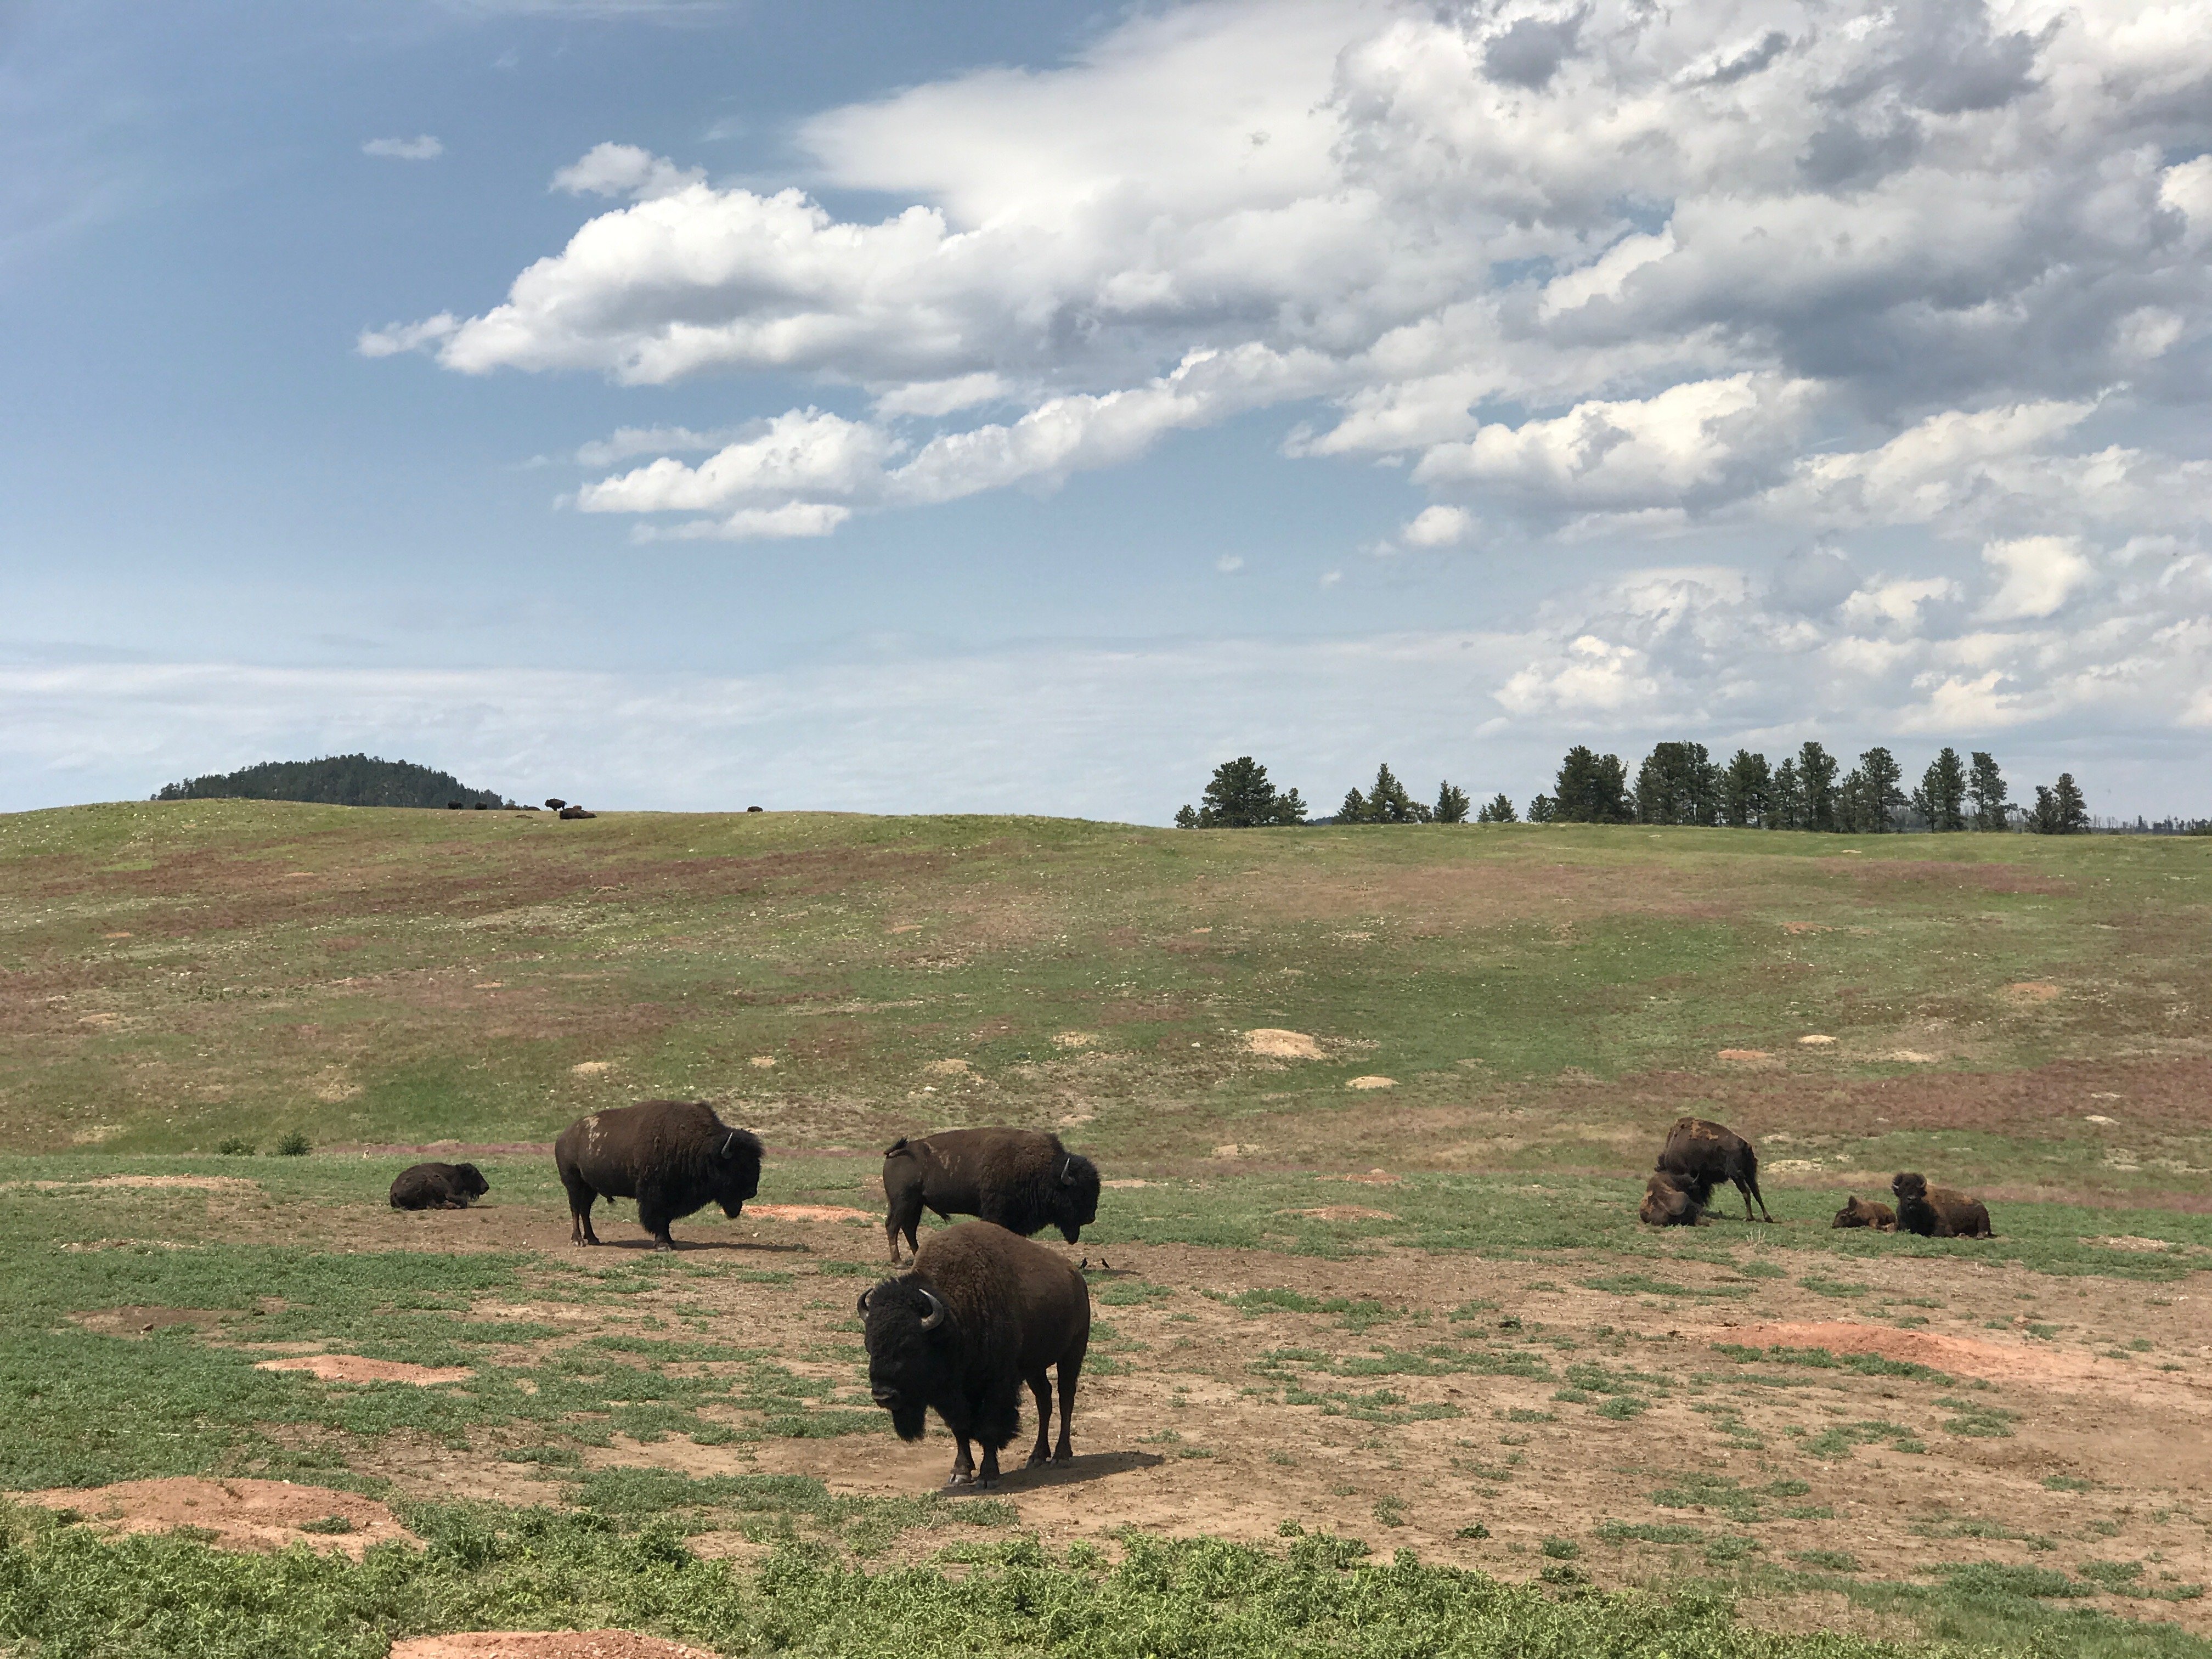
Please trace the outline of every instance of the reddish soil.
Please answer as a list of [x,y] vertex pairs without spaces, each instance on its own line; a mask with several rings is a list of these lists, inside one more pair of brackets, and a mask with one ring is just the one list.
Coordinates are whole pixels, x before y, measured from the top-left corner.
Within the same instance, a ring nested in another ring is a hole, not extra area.
[[[383,1503],[349,1492],[264,1480],[173,1478],[130,1482],[90,1489],[63,1489],[10,1494],[15,1499],[73,1511],[100,1530],[113,1534],[170,1531],[186,1527],[214,1534],[209,1541],[223,1549],[275,1552],[302,1542],[313,1548],[337,1550],[358,1559],[370,1544],[392,1540],[416,1541]],[[349,1530],[311,1530],[332,1518],[346,1524]]]
[[393,1644],[389,1659],[717,1659],[715,1655],[690,1646],[630,1632],[602,1630],[554,1632],[482,1632],[409,1638]]
[[397,1382],[422,1387],[463,1382],[475,1374],[469,1367],[434,1368],[403,1362],[377,1359],[356,1355],[320,1353],[268,1359],[257,1363],[256,1369],[272,1371],[305,1371],[321,1380],[352,1383]]

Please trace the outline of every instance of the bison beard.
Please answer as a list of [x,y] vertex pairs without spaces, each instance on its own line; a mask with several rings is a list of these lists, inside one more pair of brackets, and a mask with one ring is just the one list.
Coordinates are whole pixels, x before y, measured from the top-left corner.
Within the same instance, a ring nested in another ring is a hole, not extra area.
[[892,1262],[900,1261],[899,1239],[903,1233],[910,1252],[917,1248],[919,1220],[926,1209],[945,1219],[955,1214],[974,1215],[1025,1237],[1054,1225],[1069,1243],[1079,1243],[1082,1227],[1095,1222],[1100,1191],[1099,1173],[1091,1159],[1067,1152],[1055,1134],[1013,1127],[943,1131],[925,1138],[897,1139],[886,1152],[882,1177],[887,1199],[886,1233]]
[[635,1197],[640,1222],[663,1250],[674,1249],[670,1224],[714,1202],[732,1220],[757,1190],[763,1145],[752,1133],[725,1125],[706,1102],[651,1101],[592,1115],[569,1126],[556,1143],[556,1166],[570,1201],[573,1243],[599,1244],[589,1213],[597,1198]]
[[[994,1485],[1000,1475],[999,1452],[1018,1431],[1018,1390],[1026,1382],[1034,1397],[1040,1424],[1030,1466],[1072,1460],[1072,1414],[1091,1321],[1088,1289],[1080,1273],[1054,1254],[990,1223],[969,1221],[935,1235],[918,1251],[912,1272],[878,1285],[858,1299],[865,1325],[872,1396],[890,1413],[895,1431],[909,1443],[923,1437],[927,1411],[935,1409],[956,1437],[958,1449],[947,1486]],[[1056,1449],[1051,1443],[1050,1370],[1056,1366],[1059,1379],[1060,1431]],[[970,1449],[975,1441],[984,1447],[980,1471]]]
[[1898,1174],[1892,1182],[1899,1229],[1924,1237],[1993,1237],[1988,1212],[1981,1203],[1954,1190],[1929,1185],[1924,1176],[1913,1171]]
[[489,1192],[489,1184],[473,1164],[428,1163],[410,1167],[394,1179],[390,1190],[390,1204],[395,1209],[415,1211],[433,1208],[465,1208],[471,1200]]
[[1758,1155],[1749,1143],[1724,1126],[1692,1117],[1683,1117],[1673,1124],[1656,1164],[1658,1171],[1671,1177],[1701,1209],[1708,1205],[1714,1188],[1723,1181],[1732,1183],[1744,1197],[1747,1221],[1753,1220],[1752,1204],[1756,1197],[1761,1218],[1772,1222],[1757,1184]]

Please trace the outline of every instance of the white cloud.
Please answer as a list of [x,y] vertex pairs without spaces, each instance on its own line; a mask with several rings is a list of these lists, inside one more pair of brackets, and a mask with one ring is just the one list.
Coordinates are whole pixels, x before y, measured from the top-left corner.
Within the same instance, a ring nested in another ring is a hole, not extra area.
[[1400,528],[1400,537],[1408,546],[1432,548],[1455,545],[1466,540],[1474,532],[1477,520],[1463,507],[1437,503],[1426,507]]
[[831,534],[852,516],[851,508],[835,503],[791,501],[768,507],[742,507],[719,520],[692,520],[674,526],[637,526],[632,538],[640,541],[709,539],[735,541],[820,538]]
[[811,409],[777,416],[756,434],[728,445],[694,467],[665,456],[627,473],[586,484],[578,492],[576,506],[586,513],[643,513],[712,511],[742,502],[850,495],[877,481],[891,445],[878,428]]
[[435,160],[445,152],[441,140],[431,135],[422,135],[412,138],[383,137],[369,140],[362,145],[362,153],[372,157],[419,161]]
[[[2212,276],[2201,251],[2212,215],[2212,113],[2200,67],[2212,54],[2212,0],[2115,0],[2111,3],[1762,0],[1656,11],[1638,0],[1437,9],[1386,0],[1206,0],[1124,20],[1061,67],[984,70],[815,117],[799,134],[823,187],[889,198],[885,215],[845,220],[803,192],[711,185],[696,167],[609,142],[557,175],[560,188],[631,199],[590,219],[483,313],[365,334],[364,352],[428,349],[457,371],[585,369],[639,385],[711,374],[796,374],[867,393],[876,418],[949,423],[850,503],[908,507],[1129,462],[1166,434],[1268,406],[1323,404],[1285,447],[1293,457],[1388,456],[1486,519],[1618,540],[1673,534],[1730,514],[1795,526],[1919,524],[1964,542],[2062,532],[2108,543],[2202,515],[2204,480],[2172,434],[2116,388],[2201,410]],[[2079,430],[2098,414],[2127,431],[2082,450]]]
[[1241,556],[1224,555],[1215,560],[1215,569],[1220,574],[1231,574],[1240,571],[1244,568],[1245,561]]
[[2045,618],[2054,614],[2093,579],[2094,568],[2072,538],[2039,536],[1990,543],[1982,549],[1982,557],[2001,577],[1999,587],[1979,613],[1984,619],[1996,622]]
[[449,313],[443,313],[414,324],[394,324],[381,331],[364,331],[358,337],[356,349],[362,356],[379,358],[422,349],[446,340],[457,331],[460,324]]

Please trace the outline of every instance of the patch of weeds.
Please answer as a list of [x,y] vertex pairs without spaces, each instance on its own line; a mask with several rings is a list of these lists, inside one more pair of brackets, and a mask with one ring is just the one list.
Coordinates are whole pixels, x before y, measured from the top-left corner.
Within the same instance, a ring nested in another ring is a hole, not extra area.
[[1485,1540],[1491,1536],[1490,1531],[1484,1523],[1477,1522],[1458,1528],[1454,1535],[1458,1539],[1477,1540]]
[[2036,1599],[2074,1598],[2094,1595],[2096,1587],[2071,1579],[2065,1573],[2048,1568],[1981,1562],[1943,1565],[1932,1570],[1943,1577],[1950,1588],[1970,1594],[1990,1595],[2015,1595]]
[[1808,1565],[1840,1572],[1855,1573],[1861,1570],[1855,1556],[1846,1553],[1826,1550],[1813,1550],[1794,1553],[1791,1559]]
[[841,1260],[824,1260],[814,1264],[817,1273],[827,1276],[854,1277],[878,1277],[884,1271],[880,1264]]
[[571,1446],[542,1444],[506,1449],[500,1454],[501,1461],[514,1463],[561,1468],[576,1467],[580,1462],[580,1454]]
[[1581,1553],[1580,1546],[1574,1540],[1564,1537],[1547,1536],[1541,1541],[1541,1552],[1546,1557],[1555,1559],[1571,1559],[1578,1558]]
[[1404,1527],[1407,1521],[1407,1510],[1403,1500],[1395,1497],[1387,1496],[1376,1500],[1372,1505],[1372,1513],[1378,1524],[1390,1528]]
[[324,1535],[342,1535],[352,1534],[358,1529],[356,1523],[344,1516],[332,1514],[316,1520],[301,1523],[298,1529],[304,1533]]
[[277,1142],[275,1150],[277,1156],[291,1158],[306,1156],[311,1150],[311,1144],[307,1135],[301,1131],[295,1129],[286,1133]]
[[2044,1477],[2041,1484],[2048,1490],[2083,1492],[2094,1490],[2093,1481],[2074,1476],[2059,1474]]
[[1094,1292],[1094,1299],[1104,1306],[1143,1306],[1168,1298],[1174,1294],[1172,1288],[1137,1279],[1115,1281]]
[[1825,1370],[1838,1370],[1865,1376],[1915,1378],[1955,1385],[1956,1378],[1933,1368],[1873,1354],[1837,1355],[1823,1347],[1796,1348],[1778,1345],[1762,1349],[1737,1344],[1713,1344],[1716,1352],[1743,1364],[1766,1362]]
[[1744,1534],[1722,1534],[1712,1539],[1706,1544],[1704,1553],[1707,1564],[1722,1565],[1741,1560],[1761,1547],[1757,1540]]
[[219,1142],[216,1149],[218,1155],[232,1157],[251,1157],[256,1155],[257,1148],[253,1140],[232,1136]]
[[2140,1561],[2090,1560],[2078,1563],[2075,1570],[2081,1577],[2097,1583],[2115,1593],[2127,1593],[2142,1576],[2143,1564]]
[[1600,1540],[1613,1543],[1636,1541],[1668,1545],[1692,1544],[1703,1542],[1706,1535],[1701,1529],[1686,1525],[1666,1523],[1629,1523],[1610,1519],[1600,1522],[1595,1533]]
[[1863,1283],[1839,1280],[1815,1273],[1805,1275],[1797,1280],[1799,1285],[1816,1294],[1834,1298],[1850,1298],[1866,1294],[1872,1287]]
[[1403,1317],[1403,1312],[1373,1300],[1338,1297],[1313,1297],[1287,1288],[1255,1288],[1227,1298],[1230,1304],[1252,1315],[1267,1311],[1337,1314],[1340,1326],[1356,1334]]
[[1717,1510],[1734,1520],[1746,1523],[1761,1518],[1755,1496],[1742,1490],[1735,1478],[1700,1471],[1692,1471],[1673,1477],[1674,1484],[1650,1492],[1650,1501],[1659,1507],[1681,1509],[1705,1508]]
[[1993,1406],[1981,1404],[1955,1397],[1942,1397],[1935,1403],[1958,1414],[1942,1424],[1946,1432],[1958,1436],[1980,1437],[2011,1437],[2013,1431],[2010,1425],[2018,1420],[2019,1413]]
[[1595,1415],[1618,1420],[1630,1419],[1649,1408],[1650,1402],[1639,1397],[1624,1395],[1606,1398],[1595,1407]]
[[1925,1448],[1909,1428],[1881,1419],[1869,1419],[1832,1425],[1819,1434],[1804,1438],[1801,1447],[1808,1455],[1825,1459],[1849,1458],[1859,1445],[1887,1443],[1892,1449],[1904,1453],[1924,1452]]
[[1778,1511],[1781,1518],[1791,1520],[1832,1519],[1835,1513],[1832,1505],[1796,1505],[1786,1506]]
[[1504,1414],[1505,1420],[1516,1423],[1556,1422],[1558,1414],[1538,1409],[1516,1407],[1507,1409]]
[[1476,1299],[1462,1302],[1449,1311],[1447,1317],[1455,1322],[1479,1319],[1483,1314],[1497,1311],[1498,1304],[1485,1300]]
[[1589,1581],[1589,1575],[1579,1568],[1567,1563],[1555,1562],[1542,1568],[1538,1576],[1540,1582],[1559,1586],[1578,1586],[1587,1584]]
[[1732,1286],[1691,1286],[1654,1279],[1643,1273],[1621,1273],[1578,1281],[1583,1287],[1623,1296],[1652,1295],[1665,1297],[1702,1299],[1741,1299],[1751,1294],[1747,1290]]

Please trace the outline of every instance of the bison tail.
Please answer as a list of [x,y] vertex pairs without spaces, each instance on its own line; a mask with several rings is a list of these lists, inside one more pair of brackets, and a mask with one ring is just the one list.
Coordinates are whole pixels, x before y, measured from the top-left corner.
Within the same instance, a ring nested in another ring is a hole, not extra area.
[[908,1138],[900,1137],[886,1148],[884,1155],[886,1158],[902,1155],[912,1156]]

